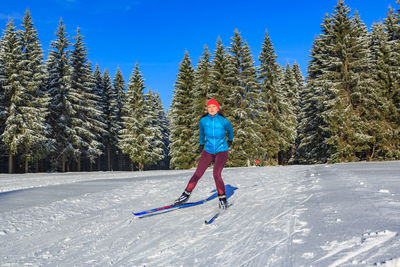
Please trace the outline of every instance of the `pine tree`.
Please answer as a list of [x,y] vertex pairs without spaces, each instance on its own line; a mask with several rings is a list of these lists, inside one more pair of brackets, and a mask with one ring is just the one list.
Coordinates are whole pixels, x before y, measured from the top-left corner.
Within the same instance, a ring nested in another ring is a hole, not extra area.
[[158,100],[154,92],[148,90],[144,97],[147,110],[146,112],[148,116],[147,123],[147,127],[149,131],[149,134],[147,138],[149,143],[149,147],[146,155],[147,159],[146,161],[148,165],[157,165],[164,157],[163,131],[162,122],[160,118],[158,103],[159,105]]
[[[199,121],[201,117],[205,112],[206,105],[207,99],[211,99],[212,95],[210,91],[211,83],[211,54],[205,45],[203,55],[199,60],[197,67],[194,74],[195,80],[193,94],[193,109],[190,114],[194,117],[192,121],[193,125],[191,127],[193,131],[190,142],[192,143],[191,147],[197,147],[199,144]],[[196,158],[197,159],[201,156],[198,154]]]
[[[193,93],[194,99],[196,99],[193,110],[194,114],[199,116],[204,113],[207,99],[215,96],[211,94],[211,87],[210,89],[211,83],[211,55],[209,51],[207,46],[204,46],[203,56],[199,60],[194,76],[195,76],[195,89]],[[196,128],[197,126],[198,122],[194,122],[197,124],[193,127]]]
[[7,79],[5,71],[5,65],[2,59],[4,58],[3,47],[3,43],[4,42],[0,41],[0,154],[6,156],[7,150],[5,145],[1,137],[4,131],[5,125],[6,120],[8,116],[8,107],[10,106],[10,102],[8,94],[6,87]]
[[206,100],[208,100],[212,98],[216,99],[220,105],[221,111],[225,116],[229,117],[233,112],[234,105],[229,104],[230,98],[233,90],[232,84],[233,85],[237,79],[235,71],[235,67],[233,63],[233,57],[225,47],[222,43],[221,39],[218,37],[214,56],[211,65],[210,89],[210,93]]
[[38,161],[48,155],[53,146],[53,140],[49,135],[49,126],[46,122],[46,117],[48,114],[48,105],[50,100],[45,91],[44,81],[46,77],[43,62],[43,51],[40,44],[37,31],[34,27],[29,9],[26,13],[22,23],[23,30],[20,32],[20,36],[22,48],[22,68],[23,74],[21,78],[21,83],[25,90],[25,94],[26,100],[24,104],[25,114],[25,121],[30,121],[25,130],[28,133],[26,138],[30,140],[25,146],[25,152],[22,156],[25,160],[25,172],[28,172],[28,163],[35,160],[36,166],[35,168],[38,172]]
[[[116,121],[117,133],[118,133],[122,130],[123,126],[123,122],[122,117],[124,116],[123,112],[123,108],[124,104],[126,101],[126,88],[125,81],[123,77],[122,73],[119,67],[118,67],[115,75],[113,81],[114,90],[116,91],[118,96],[117,99],[117,105],[116,109],[117,109]],[[115,148],[116,148],[116,153],[118,157],[119,166],[119,170],[122,170],[123,162],[122,152],[118,142]]]
[[297,117],[299,106],[299,98],[297,89],[297,85],[294,74],[288,62],[282,79],[280,89],[283,90],[282,95],[286,100],[284,105],[282,105],[281,114],[284,120],[284,128],[281,134],[285,143],[281,152],[281,163],[287,164],[292,157],[295,149],[295,144],[297,136]]
[[51,98],[49,108],[48,122],[52,129],[51,135],[56,139],[54,153],[52,159],[53,168],[59,168],[63,172],[68,171],[67,162],[71,162],[79,154],[79,150],[75,146],[77,137],[73,127],[73,120],[75,112],[70,96],[71,84],[71,69],[69,63],[69,54],[70,54],[68,37],[61,19],[56,32],[57,39],[51,42],[51,48],[46,65],[48,76],[47,80],[48,92]]
[[195,152],[198,146],[194,147],[192,142],[189,141],[194,137],[193,120],[193,112],[192,108],[194,99],[193,97],[194,85],[195,81],[194,72],[187,50],[183,59],[179,67],[179,71],[175,85],[173,98],[171,103],[170,118],[171,133],[170,138],[170,155],[171,159],[170,166],[174,169],[186,169],[194,166],[197,155]]
[[[391,41],[400,40],[400,11],[398,12],[394,9],[390,7],[389,6],[389,10],[387,16],[384,21],[388,35],[388,40]],[[397,1],[398,4],[400,4],[400,1]]]
[[25,162],[25,172],[29,172],[29,162],[39,159],[45,155],[47,149],[48,139],[48,128],[45,122],[45,117],[47,113],[47,98],[43,93],[41,88],[43,76],[42,61],[43,57],[36,31],[33,26],[29,11],[27,11],[22,24],[23,30],[17,33],[13,22],[9,21],[3,37],[1,58],[5,79],[3,86],[6,90],[6,98],[9,103],[7,110],[7,117],[4,124],[5,128],[2,134],[2,138],[9,151],[9,173],[14,172],[13,165],[13,156],[17,155],[21,155]]
[[244,43],[238,30],[236,30],[232,39],[231,46],[229,49],[232,56],[231,61],[233,65],[232,70],[232,74],[228,74],[229,78],[233,73],[234,78],[231,82],[231,91],[227,99],[227,104],[229,112],[228,118],[232,124],[235,134],[229,161],[227,165],[240,166],[248,166],[254,163],[260,153],[259,149],[261,141],[260,126],[256,118],[260,117],[258,113],[260,104],[257,98],[257,91],[259,87],[257,79],[256,69],[252,58],[250,49],[245,41]]
[[321,114],[332,106],[329,100],[334,98],[327,84],[321,77],[323,73],[330,55],[327,44],[328,40],[324,36],[328,34],[332,25],[331,19],[326,14],[322,26],[322,34],[315,39],[311,50],[311,60],[308,66],[308,76],[307,85],[300,94],[300,121],[298,129],[300,143],[295,153],[295,162],[302,163],[314,163],[327,161],[329,148],[324,141],[328,134],[327,130],[328,125],[322,118]]
[[295,108],[297,104],[297,96],[296,98],[297,93],[295,85],[294,74],[292,73],[292,69],[289,63],[287,61],[286,65],[283,78],[281,82],[284,87],[285,96],[287,97],[287,101],[289,102],[291,106]]
[[93,92],[99,97],[99,103],[98,103],[100,110],[104,111],[105,100],[104,99],[105,92],[104,91],[104,85],[103,76],[101,72],[100,68],[98,64],[96,64],[96,66],[95,70],[93,74],[94,86]]
[[101,111],[97,109],[98,98],[93,91],[93,80],[91,66],[88,61],[88,53],[83,40],[83,38],[78,27],[70,58],[71,74],[71,88],[69,92],[70,99],[74,112],[72,116],[72,124],[75,134],[75,146],[77,150],[76,154],[77,170],[81,171],[81,155],[85,155],[89,160],[91,165],[101,154],[101,138],[101,134],[103,131],[104,126],[101,121],[98,120]]
[[170,162],[169,153],[169,139],[170,133],[169,122],[166,115],[164,111],[164,108],[160,97],[158,93],[154,96],[155,101],[154,102],[155,110],[158,116],[158,118],[157,122],[160,128],[161,133],[161,137],[163,153],[162,161],[160,162],[160,166],[163,168],[169,168],[169,160]]
[[291,69],[293,76],[295,85],[294,83],[295,98],[296,97],[295,103],[296,107],[295,112],[297,120],[299,123],[300,109],[300,95],[302,91],[303,91],[305,86],[305,82],[304,77],[300,69],[300,67],[295,61]]
[[267,31],[266,30],[263,46],[259,57],[260,65],[258,72],[258,77],[260,84],[260,98],[261,102],[260,115],[261,132],[263,136],[261,145],[262,151],[262,159],[265,163],[274,164],[279,164],[279,154],[284,148],[285,141],[282,135],[285,130],[285,119],[282,110],[285,109],[284,96],[282,93],[280,86],[280,76],[279,71],[280,67],[276,61],[275,51]]
[[[98,64],[96,64],[96,67],[94,72],[92,76],[93,76],[93,90],[92,88],[93,93],[97,96],[98,101],[97,105],[97,109],[101,112],[100,113],[97,119],[101,122],[105,124],[106,122],[105,114],[106,104],[105,89],[103,77],[100,68]],[[105,153],[104,149],[105,149],[103,144],[102,148],[102,153],[100,157],[98,158],[97,163],[97,169],[100,170],[107,170],[107,168],[103,167],[107,165],[106,160],[104,157]],[[101,134],[101,138],[100,139],[102,144],[105,143],[106,132],[104,130]]]
[[106,150],[107,160],[107,168],[109,171],[113,170],[112,161],[112,157],[114,157],[117,148],[118,142],[118,100],[119,94],[112,85],[111,79],[108,70],[105,70],[103,75],[104,97],[104,108],[103,113],[106,125],[105,129],[104,144]]
[[144,97],[144,88],[145,90],[144,81],[139,70],[138,64],[136,64],[128,85],[127,101],[124,107],[124,113],[126,114],[123,118],[124,124],[124,128],[121,132],[120,137],[120,146],[123,152],[129,155],[132,162],[137,164],[140,170],[144,170],[145,165],[149,163],[150,159],[149,155],[151,130],[149,126],[149,116]]
[[377,110],[378,111],[374,126],[375,132],[374,136],[376,140],[376,144],[371,158],[384,159],[396,159],[400,158],[400,147],[398,131],[399,127],[398,120],[399,114],[393,101],[394,99],[394,93],[399,90],[399,76],[395,53],[392,49],[393,40],[389,42],[389,34],[385,30],[385,26],[381,24],[374,24],[372,28],[371,37],[371,46],[372,62],[371,67],[373,71],[377,97],[379,98]]
[[376,89],[377,87],[371,73],[372,60],[370,48],[370,37],[366,26],[359,16],[357,11],[352,19],[352,24],[354,28],[355,37],[354,44],[350,47],[355,50],[353,54],[353,59],[354,61],[351,67],[354,71],[354,80],[355,82],[353,91],[350,97],[352,106],[355,114],[354,115],[356,123],[354,123],[356,135],[354,142],[354,153],[357,160],[366,158],[368,160],[373,160],[374,156],[374,151],[377,144],[376,136],[380,133],[378,131],[382,111],[378,107],[383,100],[379,95]]
[[311,83],[310,86],[317,86],[313,91],[322,93],[318,98],[318,102],[323,104],[322,109],[318,115],[326,126],[320,124],[319,128],[324,134],[322,143],[319,148],[324,152],[321,154],[325,156],[321,159],[315,158],[316,162],[328,160],[332,162],[350,161],[355,159],[354,148],[356,135],[354,129],[356,123],[361,123],[354,115],[354,110],[351,101],[351,94],[355,93],[355,67],[353,70],[353,65],[355,59],[355,55],[349,53],[350,46],[355,46],[356,38],[352,21],[348,14],[350,11],[348,7],[344,5],[343,1],[338,1],[338,5],[335,8],[335,12],[325,26],[326,33],[323,36],[326,54],[321,57],[322,61],[321,74],[316,78],[315,85]]
[[333,42],[330,47],[334,54],[334,58],[333,62],[340,62],[330,66],[330,80],[334,82],[336,97],[335,110],[325,117],[330,123],[331,137],[326,140],[327,144],[332,144],[334,149],[329,158],[330,162],[347,161],[353,161],[365,157],[370,160],[374,145],[374,136],[375,130],[374,126],[377,101],[376,95],[373,90],[374,86],[369,71],[371,65],[368,44],[368,34],[367,29],[357,13],[353,18],[348,17],[349,10],[342,1],[339,1],[336,14],[333,15],[333,23],[334,37]]
[[296,125],[296,133],[295,148],[292,157],[289,161],[290,164],[298,163],[297,158],[297,153],[300,143],[300,137],[301,133],[300,128],[300,124],[302,119],[302,115],[301,111],[303,106],[302,99],[301,95],[304,93],[305,89],[305,83],[303,75],[300,69],[300,66],[295,62],[292,66],[291,70],[293,74],[294,81],[294,85],[297,96],[297,104],[295,112],[297,124]]
[[331,18],[325,18],[323,26],[323,33],[315,43],[322,46],[315,46],[309,68],[310,79],[308,85],[310,95],[305,106],[305,113],[309,112],[310,104],[314,104],[316,108],[303,123],[303,140],[300,149],[306,149],[312,162],[326,162],[353,161],[365,156],[370,159],[374,141],[372,128],[377,99],[373,89],[373,82],[368,75],[368,70],[370,66],[370,57],[368,49],[368,37],[366,28],[357,14],[352,18],[349,16],[350,10],[343,1],[339,0],[334,13]]
[[122,110],[123,104],[126,100],[126,87],[124,78],[121,71],[119,67],[118,68],[113,80],[114,91],[117,93],[117,114],[118,128],[121,129],[122,127]]
[[[388,35],[388,39],[391,55],[388,63],[392,73],[390,75],[392,79],[389,91],[386,93],[385,97],[389,103],[393,103],[395,110],[391,111],[394,119],[389,119],[392,123],[393,134],[395,137],[393,141],[393,145],[399,147],[400,139],[400,75],[399,71],[400,65],[400,9],[395,10],[390,8],[389,11],[388,16],[385,20],[385,24]],[[398,152],[394,152],[387,153],[389,154],[396,155],[393,157],[398,158]],[[400,6],[400,1],[398,0],[395,2]]]
[[1,137],[8,151],[9,157],[9,173],[14,173],[14,168],[13,163],[15,155],[20,151],[22,146],[26,142],[22,132],[21,125],[23,122],[19,116],[21,112],[19,108],[24,102],[24,89],[21,83],[22,69],[22,50],[20,41],[17,35],[16,28],[13,21],[9,20],[4,31],[1,42],[1,49],[0,59],[3,75],[2,83],[3,95],[3,123],[3,131]]
[[214,55],[211,65],[210,90],[207,99],[213,98],[217,100],[224,112],[228,114],[229,112],[226,105],[227,103],[227,99],[229,95],[231,90],[230,86],[233,82],[232,76],[228,76],[233,74],[233,65],[230,61],[230,56],[226,50],[220,38],[218,38]]

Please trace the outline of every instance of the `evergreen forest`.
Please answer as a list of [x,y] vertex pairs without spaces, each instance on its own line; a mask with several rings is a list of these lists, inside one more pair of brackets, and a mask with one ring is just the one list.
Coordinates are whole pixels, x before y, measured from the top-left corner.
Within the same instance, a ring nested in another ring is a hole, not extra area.
[[88,49],[78,27],[72,38],[68,35],[64,22],[60,20],[46,60],[29,9],[19,26],[12,20],[8,21],[0,39],[0,171],[7,173],[171,169],[185,169],[195,167],[200,156],[196,151],[199,144],[199,120],[206,111],[206,102],[213,97],[219,102],[223,115],[233,124],[234,136],[227,167],[254,166],[257,159],[261,165],[311,164],[387,160],[400,160],[400,0],[396,1],[397,9],[389,8],[384,21],[374,23],[369,30],[358,13],[347,6],[343,0],[338,1],[332,12],[321,19],[321,32],[315,38],[310,51],[307,75],[303,75],[297,62],[282,67],[278,62],[273,43],[266,31],[259,55],[254,56],[239,30],[235,30],[228,45],[218,38],[213,52],[206,46],[195,67],[187,50],[177,71],[170,108],[166,113],[158,92],[147,90],[138,63],[134,65],[129,79],[125,80],[119,68],[112,77],[107,69],[102,71],[99,65],[94,66],[88,59]]

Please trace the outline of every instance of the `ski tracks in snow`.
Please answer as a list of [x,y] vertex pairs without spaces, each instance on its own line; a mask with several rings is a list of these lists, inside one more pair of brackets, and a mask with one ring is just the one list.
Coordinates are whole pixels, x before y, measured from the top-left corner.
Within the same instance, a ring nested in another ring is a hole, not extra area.
[[[400,261],[399,219],[400,195],[398,177],[400,163],[366,164],[349,164],[252,168],[225,168],[223,174],[225,184],[238,188],[228,200],[234,204],[211,225],[204,225],[204,220],[218,209],[218,200],[214,199],[201,205],[139,220],[132,218],[131,212],[167,204],[179,196],[193,171],[183,171],[173,175],[144,177],[134,181],[127,178],[128,174],[124,173],[121,180],[116,172],[114,179],[107,179],[57,187],[58,191],[51,187],[43,187],[43,200],[24,207],[3,204],[0,214],[0,261],[2,265],[67,266],[232,266],[368,266],[373,265],[396,266]],[[210,196],[215,188],[212,170],[208,170],[191,196],[191,201],[200,200]],[[79,192],[57,197],[55,193],[73,189]],[[31,190],[20,192],[19,199],[32,197]],[[91,188],[93,184],[99,187],[92,190],[81,189],[81,185]],[[15,196],[11,192],[3,199]],[[16,203],[16,199],[11,199],[10,203]],[[386,174],[378,176],[381,171]]]
[[325,251],[329,251],[325,256],[321,258],[314,262],[316,264],[322,262],[326,259],[331,258],[335,258],[336,260],[328,266],[334,267],[339,266],[354,259],[350,264],[356,265],[358,264],[363,265],[367,264],[366,260],[358,260],[353,258],[355,258],[373,249],[379,248],[392,239],[398,236],[397,233],[386,230],[381,232],[371,232],[363,234],[361,238],[359,237],[354,237],[347,240],[341,242],[335,241],[330,242],[326,245],[322,247]]
[[[318,197],[315,202],[319,204],[313,207],[321,209],[319,213],[326,225],[317,225],[313,236],[320,236],[319,242],[309,241],[315,245],[320,243],[320,250],[314,246],[310,253],[303,253],[304,258],[315,259],[308,262],[311,266],[378,266],[383,265],[388,267],[399,266],[400,258],[392,257],[400,252],[399,225],[399,212],[394,212],[399,202],[398,195],[400,191],[397,183],[391,183],[391,190],[383,189],[388,188],[385,182],[398,180],[397,172],[393,172],[393,166],[398,168],[398,163],[380,163],[377,174],[386,173],[384,181],[373,178],[364,164],[344,164],[320,166],[319,171],[324,172],[323,176],[330,177],[334,174],[337,178],[331,182],[326,178],[321,192],[317,192]],[[333,197],[340,191],[341,199]],[[391,168],[384,165],[393,165]],[[315,220],[312,221],[315,226]]]
[[[129,226],[131,202],[131,193],[141,195],[128,185],[122,188],[84,194],[29,208],[6,212],[2,214],[4,221],[0,224],[0,228],[6,233],[2,238],[5,242],[1,242],[0,248],[1,252],[0,259],[1,263],[16,264],[20,263],[38,265],[56,265],[68,262],[69,266],[86,264],[91,265],[113,264],[125,254],[121,248],[127,248],[132,240],[126,238],[126,230]],[[126,217],[120,214],[126,210]],[[122,244],[117,242],[123,240]]]
[[[304,204],[313,197],[307,190],[310,181],[307,176],[304,168],[303,179],[299,179],[299,169],[295,170],[288,167],[283,170],[278,168],[268,168],[268,173],[262,168],[258,169],[258,176],[249,178],[256,182],[257,186],[250,188],[246,188],[246,192],[240,191],[240,198],[253,198],[252,207],[243,209],[243,214],[238,221],[233,223],[242,223],[243,230],[241,235],[235,234],[239,237],[234,239],[236,244],[238,243],[243,244],[248,252],[245,257],[238,257],[234,262],[236,266],[240,261],[240,266],[294,266],[292,257],[293,251],[292,244],[302,243],[302,236],[307,235],[309,231],[306,222],[299,220],[300,215],[304,212]],[[224,252],[229,251],[235,247],[233,245],[225,247]],[[239,198],[236,202],[240,202]]]

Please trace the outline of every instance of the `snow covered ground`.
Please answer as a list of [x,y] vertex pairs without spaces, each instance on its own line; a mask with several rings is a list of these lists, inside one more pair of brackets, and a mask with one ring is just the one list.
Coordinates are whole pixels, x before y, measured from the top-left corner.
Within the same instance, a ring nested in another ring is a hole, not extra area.
[[218,210],[211,170],[207,171],[192,195],[191,201],[213,198],[201,205],[177,210],[141,219],[135,218],[131,213],[169,204],[180,195],[194,170],[177,171],[113,172],[50,174],[0,175],[0,266],[170,266],[400,266],[400,161],[391,162],[252,168],[231,168],[223,170],[229,201],[233,205],[210,225],[203,224]]

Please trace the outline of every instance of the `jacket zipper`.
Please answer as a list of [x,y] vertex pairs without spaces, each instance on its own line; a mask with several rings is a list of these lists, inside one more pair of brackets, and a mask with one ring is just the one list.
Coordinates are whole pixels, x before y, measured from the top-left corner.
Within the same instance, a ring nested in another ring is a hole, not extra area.
[[216,154],[215,141],[216,143],[215,136],[215,130],[214,132],[215,128],[214,121],[215,121],[215,117],[213,117],[213,130],[214,144],[214,154]]

